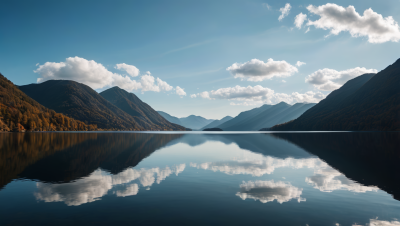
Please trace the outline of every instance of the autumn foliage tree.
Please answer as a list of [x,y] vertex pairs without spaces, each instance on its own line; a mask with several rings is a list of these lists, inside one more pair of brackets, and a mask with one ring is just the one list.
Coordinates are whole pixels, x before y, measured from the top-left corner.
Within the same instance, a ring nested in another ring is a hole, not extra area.
[[71,118],[44,107],[28,96],[20,90],[10,81],[0,73],[0,131],[86,131],[97,130],[97,125],[87,125],[80,121]]

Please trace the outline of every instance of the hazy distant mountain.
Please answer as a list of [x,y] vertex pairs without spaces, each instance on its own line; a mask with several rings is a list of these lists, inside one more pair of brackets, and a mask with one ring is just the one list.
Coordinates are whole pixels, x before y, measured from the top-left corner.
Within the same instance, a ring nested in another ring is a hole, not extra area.
[[0,131],[15,131],[15,132],[27,130],[28,131],[78,131],[95,130],[96,126],[86,124],[82,122],[63,115],[45,107],[24,93],[10,81],[0,73]]
[[223,129],[224,130],[223,128],[228,128],[241,123],[246,120],[254,116],[271,107],[271,105],[264,105],[260,107],[252,109],[248,111],[241,112],[239,115],[228,121],[220,125],[219,128]]
[[230,116],[227,116],[222,119],[220,120],[215,120],[202,128],[201,129],[201,130],[213,128],[217,128],[222,124],[234,118]]
[[334,91],[318,104],[294,121],[274,127],[273,130],[300,130],[305,131],[314,130],[321,131],[325,130],[332,131],[336,130],[343,131],[372,130],[378,131],[383,130],[391,131],[400,130],[400,58],[396,62],[377,74],[366,74],[353,79],[349,81],[339,89]]
[[216,120],[209,119],[206,119],[200,116],[191,115],[187,117],[182,118],[178,118],[170,115],[169,114],[162,111],[156,111],[167,120],[172,123],[174,123],[190,129],[199,130],[203,127]]
[[179,124],[177,125],[182,125],[180,119],[176,117],[172,116],[165,112],[161,111],[157,111],[157,113],[158,113],[168,121],[172,123]]
[[185,130],[185,128],[179,125],[171,123],[168,121],[147,104],[142,101],[134,94],[126,91],[116,86],[112,88],[106,90],[100,93],[100,95],[113,104],[125,112],[134,117],[138,117],[144,121],[151,125],[156,125],[160,127],[160,130]]
[[31,84],[18,87],[29,96],[45,106],[56,111],[63,113],[75,119],[80,120],[89,124],[96,124],[99,128],[125,130],[158,130],[162,129],[161,127],[147,122],[143,119],[139,117],[130,115],[117,107],[105,99],[99,94],[88,86],[77,82],[65,80],[52,80],[37,84]]
[[186,127],[189,128],[197,130],[199,130],[203,127],[216,120],[206,119],[200,116],[191,115],[185,118],[180,118],[181,124]]
[[240,113],[238,116],[219,126],[219,127],[225,131],[257,131],[264,128],[269,128],[275,125],[293,120],[315,105],[314,103],[309,104],[305,103],[298,103],[292,106],[284,102],[281,102],[275,105],[264,105],[259,108],[252,109],[252,110]]

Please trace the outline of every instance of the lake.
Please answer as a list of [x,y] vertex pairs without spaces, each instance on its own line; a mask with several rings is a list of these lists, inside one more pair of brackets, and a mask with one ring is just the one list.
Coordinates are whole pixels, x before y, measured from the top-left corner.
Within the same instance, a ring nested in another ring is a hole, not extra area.
[[348,132],[326,133],[222,133],[218,132],[202,133],[189,132],[183,133],[131,133],[127,132],[79,133],[0,133],[0,225],[300,225],[400,225],[400,133],[352,133]]

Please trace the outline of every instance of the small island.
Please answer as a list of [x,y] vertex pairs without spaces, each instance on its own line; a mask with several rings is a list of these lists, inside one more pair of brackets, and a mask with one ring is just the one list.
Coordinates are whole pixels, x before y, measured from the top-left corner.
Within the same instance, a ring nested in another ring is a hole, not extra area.
[[222,129],[218,128],[207,128],[202,131],[224,131]]

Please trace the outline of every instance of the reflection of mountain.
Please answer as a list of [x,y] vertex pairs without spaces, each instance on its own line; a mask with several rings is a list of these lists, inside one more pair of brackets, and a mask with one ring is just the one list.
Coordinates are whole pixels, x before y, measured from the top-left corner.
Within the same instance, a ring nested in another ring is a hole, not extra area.
[[27,167],[33,164],[39,160],[57,152],[88,140],[96,140],[98,134],[94,133],[4,133],[0,135],[0,189],[5,185],[9,183],[12,179],[17,178],[20,173]]
[[[400,133],[278,133],[273,136],[287,140],[295,144],[309,152],[316,155],[333,167],[339,170],[349,178],[365,185],[375,185],[391,194],[397,199],[400,199],[400,166],[399,162],[400,158]],[[327,180],[335,173],[321,172],[315,177],[306,178],[309,182],[322,191],[329,191],[323,184],[318,182],[322,179]],[[348,182],[337,177],[335,180],[341,182],[341,186],[347,186]],[[352,188],[354,191],[358,188]]]
[[18,177],[49,182],[69,182],[88,175],[100,167],[114,174],[118,173],[131,166],[135,166],[143,159],[172,140],[180,137],[182,135],[165,134],[167,135],[126,133],[71,133],[41,134],[4,134],[5,138],[1,141],[0,146],[5,147],[1,149],[0,170],[1,185],[5,185],[13,179]]
[[291,157],[296,158],[307,158],[311,156],[311,155],[302,149],[288,142],[283,142],[275,138],[268,134],[254,133],[256,134],[187,134],[183,136],[179,139],[174,140],[167,145],[170,146],[179,143],[183,143],[187,144],[191,146],[195,146],[200,145],[208,141],[218,141],[227,144],[235,143],[242,149],[248,150],[253,152],[260,153],[265,155],[283,158]]

